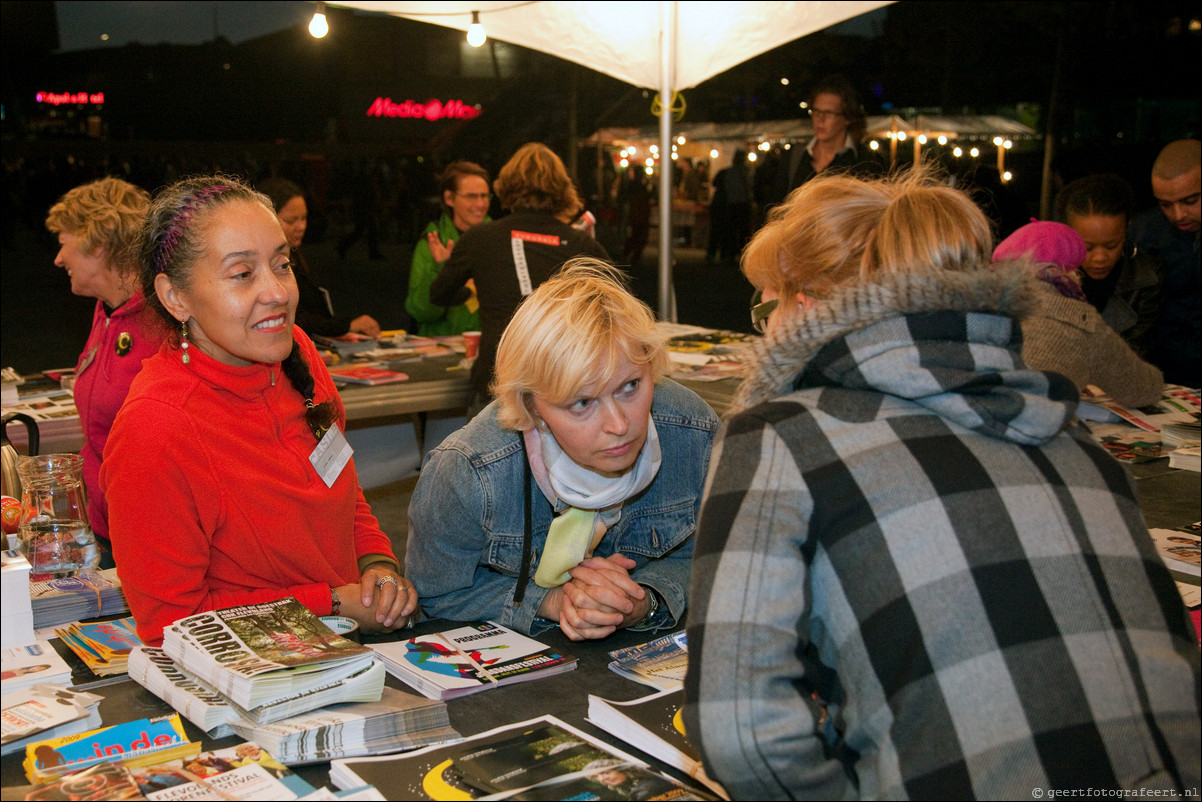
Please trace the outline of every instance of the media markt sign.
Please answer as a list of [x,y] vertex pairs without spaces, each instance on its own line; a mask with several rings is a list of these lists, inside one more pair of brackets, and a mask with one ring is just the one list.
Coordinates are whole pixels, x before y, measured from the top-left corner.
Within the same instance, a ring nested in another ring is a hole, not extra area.
[[432,121],[448,119],[473,119],[481,114],[480,104],[472,105],[465,104],[460,100],[449,100],[442,102],[436,99],[431,99],[421,104],[408,99],[402,103],[394,103],[391,98],[377,97],[366,112],[366,116],[417,119]]

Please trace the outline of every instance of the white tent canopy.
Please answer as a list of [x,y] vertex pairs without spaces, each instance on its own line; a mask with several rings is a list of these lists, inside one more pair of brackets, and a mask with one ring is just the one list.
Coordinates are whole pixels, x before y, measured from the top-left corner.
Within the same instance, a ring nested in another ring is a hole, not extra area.
[[[681,0],[646,0],[639,2],[568,0],[525,2],[518,0],[378,0],[341,0],[329,4],[385,13],[466,31],[476,11],[489,37],[554,55],[632,84],[657,90],[666,106],[678,91],[694,86],[761,53],[850,18],[889,4],[892,0],[813,0],[809,2],[757,2]],[[660,170],[660,277],[658,310],[661,318],[674,319],[671,284],[671,170]],[[660,114],[660,152],[670,153],[672,114]]]
[[548,53],[580,64],[636,86],[657,89],[661,87],[660,31],[662,6],[675,6],[676,20],[675,91],[690,88],[753,57],[818,30],[888,4],[882,1],[746,2],[679,1],[670,3],[570,0],[548,0],[525,3],[514,0],[442,0],[438,2],[339,0],[335,5],[388,13],[466,31],[476,10],[489,37]]

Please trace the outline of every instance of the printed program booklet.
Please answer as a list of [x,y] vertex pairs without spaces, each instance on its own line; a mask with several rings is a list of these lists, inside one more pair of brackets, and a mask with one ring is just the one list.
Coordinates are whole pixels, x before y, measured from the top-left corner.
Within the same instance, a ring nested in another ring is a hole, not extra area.
[[646,643],[608,652],[611,659],[609,668],[621,676],[660,689],[673,689],[682,687],[688,665],[687,642],[687,633],[682,630],[656,639]]
[[144,765],[188,757],[199,753],[202,744],[188,740],[178,713],[168,716],[138,719],[74,735],[36,741],[27,745],[23,767],[30,782],[40,784],[65,773],[103,762],[119,762],[128,767]]
[[0,664],[2,668],[3,694],[7,695],[21,689],[40,683],[71,684],[71,668],[55,650],[49,640],[37,640],[23,645],[4,647],[0,655]]
[[436,746],[397,756],[334,760],[329,774],[333,784],[344,789],[371,784],[388,799],[429,800],[513,799],[517,800],[616,799],[713,800],[714,796],[651,770],[644,762],[617,750],[550,715],[498,728],[449,746]]
[[406,640],[370,645],[391,674],[430,698],[446,700],[485,690],[492,687],[535,679],[573,670],[576,666],[576,658],[559,652],[540,642],[493,622],[471,624]]
[[588,720],[605,731],[683,772],[722,797],[729,798],[722,786],[706,774],[697,750],[686,738],[681,712],[685,701],[683,688],[662,690],[649,696],[627,702],[615,702],[590,694]]
[[0,754],[6,755],[25,750],[26,746],[34,741],[61,737],[93,730],[101,726],[102,722],[98,709],[103,697],[65,687],[60,684],[42,683],[5,693],[0,699],[0,718],[2,734]]
[[[163,651],[182,669],[213,687],[239,706],[248,710],[325,686],[359,673],[372,666],[373,651],[335,633],[294,597],[269,602],[232,607],[181,618],[164,631]],[[289,714],[305,712],[298,709]]]

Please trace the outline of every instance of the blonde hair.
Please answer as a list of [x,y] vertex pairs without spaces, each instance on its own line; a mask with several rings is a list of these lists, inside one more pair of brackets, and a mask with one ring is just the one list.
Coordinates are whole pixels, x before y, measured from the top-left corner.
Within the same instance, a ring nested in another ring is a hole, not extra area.
[[989,220],[966,194],[939,182],[932,169],[920,167],[882,179],[866,180],[842,174],[820,176],[802,185],[770,213],[769,220],[744,250],[741,267],[751,283],[760,289],[771,288],[783,297],[799,293],[821,299],[846,286],[867,282],[880,273],[949,269],[958,271],[988,266],[993,246],[993,232]]
[[583,207],[572,181],[559,157],[545,145],[534,142],[523,145],[501,169],[493,186],[502,206],[512,211],[539,211],[548,212],[562,219],[573,219]]
[[635,365],[648,365],[653,382],[663,376],[669,364],[664,336],[657,331],[651,310],[629,292],[616,269],[594,258],[578,257],[567,261],[556,275],[542,284],[521,304],[502,336],[498,347],[492,392],[499,404],[498,422],[504,428],[523,432],[535,427],[537,421],[531,409],[534,396],[558,405],[575,397],[582,387],[611,379],[622,357]]
[[51,207],[45,220],[45,227],[53,234],[68,233],[78,237],[81,252],[91,255],[102,247],[108,253],[108,265],[121,276],[133,276],[137,271],[137,260],[130,249],[143,222],[150,204],[149,194],[144,190],[120,179],[110,177],[91,182],[74,188],[65,194]]

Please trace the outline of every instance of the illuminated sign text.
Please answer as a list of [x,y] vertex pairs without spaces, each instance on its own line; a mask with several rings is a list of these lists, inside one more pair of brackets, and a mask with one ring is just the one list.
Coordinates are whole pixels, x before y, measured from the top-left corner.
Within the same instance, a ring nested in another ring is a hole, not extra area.
[[62,93],[44,92],[37,92],[34,99],[39,103],[48,103],[52,105],[75,104],[84,104],[89,103],[98,105],[105,104],[104,92],[94,93],[81,92],[77,93],[66,92]]
[[366,111],[366,116],[420,119],[432,121],[443,119],[471,119],[480,115],[481,109],[477,106],[466,105],[461,100],[449,100],[443,103],[436,99],[432,99],[423,104],[408,100],[400,104],[392,102],[391,98],[378,97]]

